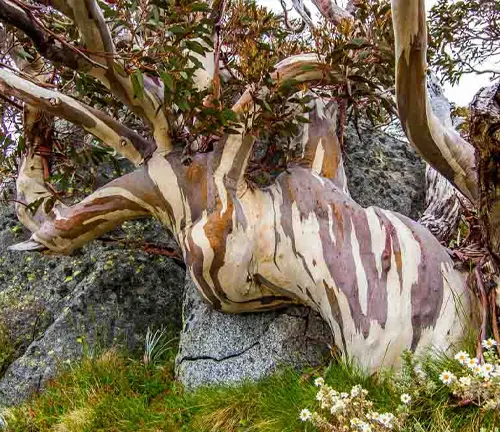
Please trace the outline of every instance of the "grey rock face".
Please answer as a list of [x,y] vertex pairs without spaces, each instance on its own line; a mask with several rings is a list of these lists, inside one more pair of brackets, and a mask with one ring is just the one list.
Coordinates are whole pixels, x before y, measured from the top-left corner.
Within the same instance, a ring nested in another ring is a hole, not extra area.
[[59,366],[65,362],[77,360],[86,351],[118,345],[131,350],[141,349],[147,327],[156,328],[167,326],[173,329],[180,328],[182,295],[184,282],[184,270],[165,257],[149,255],[141,251],[94,242],[75,255],[68,257],[36,253],[24,253],[5,251],[6,247],[27,237],[27,233],[12,227],[18,226],[13,211],[5,210],[0,215],[0,283],[0,320],[8,332],[16,353],[13,361],[0,378],[0,406],[18,403],[43,386],[46,380],[52,377]]
[[331,332],[319,316],[306,307],[293,307],[274,312],[239,315],[226,315],[214,310],[203,302],[188,276],[186,283],[183,312],[184,316],[184,326],[181,337],[179,353],[176,360],[178,376],[184,385],[190,389],[205,385],[225,383],[234,383],[247,379],[252,380],[261,378],[270,374],[280,366],[290,366],[301,367],[319,364],[327,358],[332,344]]
[[425,164],[407,142],[401,141],[381,131],[362,124],[359,130],[359,135],[352,125],[346,128],[345,139],[345,166],[349,190],[354,200],[364,207],[375,205],[381,208],[398,212],[411,218],[417,220],[425,208]]

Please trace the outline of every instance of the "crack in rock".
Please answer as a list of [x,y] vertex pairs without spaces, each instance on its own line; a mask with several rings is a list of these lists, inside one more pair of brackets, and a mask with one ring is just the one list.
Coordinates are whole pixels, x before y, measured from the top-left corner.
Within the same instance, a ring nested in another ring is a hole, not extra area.
[[217,362],[220,362],[238,357],[239,357],[246,353],[256,346],[260,344],[260,339],[254,343],[243,350],[220,358],[209,356],[187,356],[182,358],[179,362],[179,366],[185,361],[192,361],[209,360]]

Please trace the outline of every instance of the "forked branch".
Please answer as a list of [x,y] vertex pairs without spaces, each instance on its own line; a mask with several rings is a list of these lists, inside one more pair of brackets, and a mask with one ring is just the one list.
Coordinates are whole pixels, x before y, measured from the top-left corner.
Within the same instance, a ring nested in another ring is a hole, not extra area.
[[[136,97],[130,75],[124,71],[123,65],[115,49],[111,32],[104,19],[101,9],[96,0],[73,1],[69,0],[35,0],[39,3],[53,7],[74,21],[81,35],[92,62],[91,66],[80,59],[78,64],[63,62],[65,66],[78,70],[83,66],[86,72],[103,83],[116,98],[126,105],[137,115],[149,123],[159,150],[164,153],[171,151],[172,147],[167,119],[163,104],[164,88],[160,81],[144,74],[144,93],[142,98]],[[24,31],[18,22],[8,22]],[[31,38],[34,31],[26,34]]]

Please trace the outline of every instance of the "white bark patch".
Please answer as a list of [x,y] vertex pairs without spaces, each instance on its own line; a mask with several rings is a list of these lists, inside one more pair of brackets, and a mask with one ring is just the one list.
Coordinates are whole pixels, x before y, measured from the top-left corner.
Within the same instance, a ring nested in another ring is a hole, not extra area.
[[228,202],[226,188],[224,184],[224,178],[230,171],[236,158],[238,152],[241,147],[243,140],[243,131],[241,135],[229,135],[224,147],[219,166],[217,168],[214,174],[214,181],[222,204],[222,208],[220,213],[221,217],[227,210],[227,206]]
[[313,162],[312,167],[313,172],[316,172],[317,174],[321,174],[322,170],[325,152],[323,144],[322,139],[320,139],[317,146],[315,153]]
[[421,250],[420,245],[413,235],[410,229],[396,216],[393,213],[386,210],[381,210],[393,225],[397,234],[401,250],[401,254],[403,282],[403,290],[408,289],[410,292],[412,285],[418,283],[419,279],[419,267],[421,260]]
[[380,220],[373,207],[370,207],[365,210],[371,238],[372,249],[374,256],[379,279],[381,279],[383,270],[382,263],[382,259],[383,253],[385,249],[386,237],[386,230],[382,225]]
[[[88,219],[83,222],[83,225],[87,225],[92,223],[92,222],[105,220],[110,221],[114,221],[122,219],[128,219],[139,216],[138,215],[137,211],[130,210],[126,209],[122,209],[118,210],[110,211],[105,214],[96,216]],[[74,241],[78,242],[77,239],[81,238],[85,238],[91,234],[91,230],[89,232],[77,237]],[[143,214],[142,212],[138,214]]]
[[438,318],[435,326],[423,329],[416,352],[421,352],[430,347],[437,347],[442,350],[447,350],[453,347],[453,344],[462,339],[467,332],[467,325],[470,321],[469,313],[470,309],[470,299],[464,276],[454,268],[451,262],[441,264],[441,272],[443,276],[443,300]]
[[[156,184],[165,200],[169,203],[172,209],[175,222],[175,227],[174,231],[178,233],[181,232],[181,223],[184,216],[186,217],[186,224],[191,222],[191,216],[189,207],[184,205],[184,199],[178,183],[176,174],[169,162],[163,157],[159,155],[155,155],[148,163],[148,173],[153,182]],[[171,220],[163,218],[162,222],[168,226],[169,226]]]
[[253,284],[246,282],[249,275],[249,267],[252,260],[252,256],[254,248],[253,240],[243,228],[241,225],[234,223],[236,212],[233,212],[233,229],[230,235],[226,238],[225,251],[225,261],[223,266],[219,269],[218,278],[221,286],[236,287],[242,287],[239,289],[235,289],[228,293],[228,299],[239,302],[261,297],[260,290],[255,291]]
[[336,245],[337,240],[333,229],[334,219],[332,206],[330,205],[328,205],[328,221],[329,235],[331,240],[334,245]]
[[409,64],[409,57],[411,44],[418,34],[419,28],[419,8],[424,7],[423,0],[392,0],[392,12],[395,37],[395,46],[396,60],[398,62],[404,51],[406,60]]
[[201,219],[196,222],[193,226],[191,232],[191,236],[194,242],[203,252],[203,270],[202,277],[213,290],[214,288],[214,283],[210,274],[210,270],[215,256],[214,251],[213,251],[209,240],[206,235],[205,230],[205,226],[208,222],[207,211],[205,210],[202,215]]
[[360,254],[360,248],[356,233],[355,227],[351,223],[351,242],[352,254],[355,267],[356,275],[356,279],[358,290],[358,296],[361,309],[362,312],[366,317],[368,308],[368,281],[366,275],[362,258]]

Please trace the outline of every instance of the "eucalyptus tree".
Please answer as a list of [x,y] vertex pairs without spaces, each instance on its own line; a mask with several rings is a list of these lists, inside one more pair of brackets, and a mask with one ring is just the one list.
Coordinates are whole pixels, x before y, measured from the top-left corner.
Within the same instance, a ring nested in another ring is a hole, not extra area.
[[[342,158],[341,135],[346,113],[382,119],[393,111],[390,71],[395,70],[397,110],[411,145],[474,205],[480,205],[482,178],[477,172],[474,148],[449,126],[441,123],[431,111],[426,88],[426,31],[424,0],[392,0],[393,37],[389,4],[357,1],[349,11],[326,7],[330,2],[317,1],[328,23],[311,30],[307,42],[287,22],[249,2],[216,0],[209,2],[153,0],[0,0],[0,19],[4,24],[4,61],[0,70],[0,87],[4,100],[16,109],[23,108],[23,147],[17,174],[16,210],[20,221],[33,232],[30,240],[15,247],[21,250],[47,250],[67,254],[130,219],[154,215],[177,239],[187,268],[202,297],[215,308],[228,313],[264,311],[299,302],[319,311],[330,327],[339,348],[370,369],[397,363],[403,349],[421,350],[430,345],[445,349],[462,336],[471,312],[468,287],[447,250],[425,227],[399,214],[375,207],[362,208],[350,196]],[[108,183],[73,205],[66,204],[50,182],[50,153],[54,146],[54,118],[70,121],[137,166],[135,170]],[[256,143],[264,134],[270,143],[265,157],[259,160],[278,171],[261,183],[248,173],[255,164]],[[495,254],[498,242],[489,242]]]

